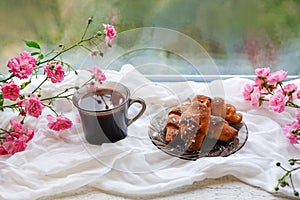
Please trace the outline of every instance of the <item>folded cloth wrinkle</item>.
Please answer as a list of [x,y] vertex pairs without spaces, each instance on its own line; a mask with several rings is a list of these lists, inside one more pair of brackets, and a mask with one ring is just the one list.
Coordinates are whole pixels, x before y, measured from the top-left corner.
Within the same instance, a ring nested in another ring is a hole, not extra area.
[[[156,83],[152,82],[130,65],[124,65],[120,71],[105,70],[107,80],[121,82],[129,88],[133,98],[141,98],[145,100],[147,108],[143,116],[128,127],[128,137],[118,142],[99,146],[89,144],[85,141],[84,136],[76,108],[66,101],[56,101],[56,108],[61,111],[72,120],[74,125],[71,129],[58,133],[53,132],[48,129],[45,116],[51,113],[47,108],[40,119],[29,118],[25,122],[25,126],[36,127],[35,137],[29,142],[26,150],[10,157],[6,156],[0,156],[0,199],[35,199],[74,190],[86,185],[98,188],[104,191],[130,195],[158,194],[199,181],[209,178],[216,178],[228,175],[233,176],[246,183],[263,189],[269,192],[273,192],[278,179],[284,172],[274,164],[280,162],[288,165],[287,159],[299,156],[300,145],[291,146],[282,131],[282,127],[294,119],[294,110],[288,110],[278,114],[270,112],[265,106],[258,110],[254,110],[243,98],[242,93],[244,85],[252,81],[247,79],[237,78],[218,80],[208,83],[190,81],[178,83]],[[153,145],[148,135],[148,128],[150,123],[159,111],[176,105],[194,96],[196,94],[202,94],[214,97],[219,96],[224,98],[226,102],[233,104],[243,114],[245,123],[248,128],[248,139],[245,145],[236,153],[228,157],[201,158],[195,161],[187,161],[166,154]],[[61,83],[56,84],[55,87],[47,87],[43,89],[45,95],[52,95],[69,86],[73,86],[79,83],[84,83],[88,78],[88,72],[81,70],[78,77],[71,74]],[[0,127],[7,127],[10,119],[17,117],[17,113],[5,112],[0,114]],[[287,196],[293,196],[292,192],[287,188],[278,191]],[[294,184],[300,185],[300,176],[294,176]],[[289,81],[300,86],[300,80]],[[131,112],[135,112],[139,109],[134,106]],[[39,82],[33,80],[33,85]],[[33,89],[28,86],[27,90]]]

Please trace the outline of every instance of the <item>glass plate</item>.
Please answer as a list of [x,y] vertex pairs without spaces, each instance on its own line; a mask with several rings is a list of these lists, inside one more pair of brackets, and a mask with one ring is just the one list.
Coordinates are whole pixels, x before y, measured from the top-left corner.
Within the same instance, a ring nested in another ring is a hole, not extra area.
[[207,157],[228,156],[233,154],[242,148],[246,142],[248,138],[248,130],[246,125],[244,122],[231,124],[230,125],[238,130],[238,135],[233,140],[226,142],[205,138],[202,146],[210,146],[210,148],[201,148],[200,151],[196,151],[192,152],[183,150],[182,146],[185,145],[180,145],[180,141],[176,142],[171,142],[174,144],[166,144],[165,139],[165,126],[168,114],[170,108],[161,111],[153,117],[150,123],[148,134],[153,144],[159,149],[168,154],[182,159],[191,160],[196,160],[202,157]]

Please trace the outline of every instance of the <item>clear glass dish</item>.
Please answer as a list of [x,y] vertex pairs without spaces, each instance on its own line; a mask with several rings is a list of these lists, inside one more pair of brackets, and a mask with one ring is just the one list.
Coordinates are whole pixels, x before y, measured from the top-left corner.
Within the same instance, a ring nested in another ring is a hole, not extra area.
[[[223,157],[232,155],[242,148],[246,142],[248,138],[248,130],[246,125],[244,122],[231,124],[230,125],[238,130],[238,135],[233,140],[226,142],[219,141],[217,140],[213,141],[212,139],[205,139],[204,142],[214,144],[211,148],[206,149],[202,149],[202,148],[198,151],[191,152],[183,150],[180,145],[170,145],[165,142],[165,132],[166,134],[165,126],[168,114],[168,112],[171,108],[160,111],[156,114],[150,122],[148,133],[151,140],[154,145],[159,149],[164,152],[168,154],[182,159],[191,160],[196,160],[202,157],[210,157],[223,156]],[[209,144],[206,146],[210,146]]]

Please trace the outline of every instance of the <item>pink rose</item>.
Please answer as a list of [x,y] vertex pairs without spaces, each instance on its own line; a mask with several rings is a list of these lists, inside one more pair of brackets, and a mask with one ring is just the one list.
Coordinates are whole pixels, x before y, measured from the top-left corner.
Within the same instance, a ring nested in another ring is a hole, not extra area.
[[20,134],[21,135],[23,134],[19,132],[10,131],[12,132],[8,132],[10,133],[6,135],[5,141],[11,141],[15,139],[15,138],[19,138]]
[[1,86],[2,94],[3,98],[12,100],[16,100],[19,96],[20,91],[20,87],[19,86],[15,84],[13,80],[12,79],[9,83],[3,84]]
[[47,75],[47,79],[48,78],[50,79],[52,83],[55,83],[63,81],[64,77],[65,74],[64,69],[60,63],[59,62],[55,63],[56,62],[50,62],[49,64],[44,67],[44,69]]
[[25,150],[27,145],[26,142],[23,141],[15,138],[9,138],[3,143],[3,147],[7,152],[8,154],[12,155],[18,152],[24,151]]
[[20,115],[21,116],[26,116],[26,111],[23,109],[21,109],[19,113]]
[[34,130],[29,128],[26,128],[26,132],[19,136],[19,140],[21,140],[27,143],[28,142],[33,138],[34,134]]
[[300,129],[300,124],[296,122],[292,122],[292,123],[286,125],[283,129],[283,131],[286,136],[289,140],[291,144],[296,144],[300,143],[298,141],[300,140],[300,136],[293,133],[296,131]]
[[288,84],[284,86],[284,91],[286,95],[292,95],[292,92],[293,94],[296,90],[297,92],[297,86],[295,84],[291,83],[292,84]]
[[259,78],[257,75],[254,79],[255,84],[253,85],[258,86],[259,86],[260,89],[262,89],[262,86],[265,81],[263,80],[265,79]]
[[36,59],[33,57],[32,57],[30,53],[26,51],[25,51],[21,53],[19,57],[15,57],[9,60],[7,66],[10,69],[9,72],[14,74],[17,77],[21,79],[27,78],[31,75],[33,70],[36,66]]
[[270,97],[269,104],[269,109],[270,111],[279,112],[283,112],[285,108],[286,102],[287,102],[289,98],[288,97],[284,95],[282,91],[277,91],[275,94]]
[[104,82],[106,79],[106,77],[102,70],[96,66],[92,67],[94,68],[88,70],[101,85],[103,80]]
[[286,96],[287,95],[289,97],[289,101],[290,99],[292,102],[293,98],[293,94],[296,90],[297,92],[297,87],[296,85],[292,83],[293,84],[288,84],[284,86],[283,90]]
[[6,153],[4,152],[2,153],[8,154],[12,154],[25,150],[25,149],[27,145],[26,143],[32,139],[34,135],[34,130],[27,127],[25,133],[23,130],[22,124],[19,122],[15,120],[10,120],[11,128],[12,131],[8,134],[6,136],[5,141],[3,144],[3,148],[5,149]]
[[11,130],[13,130],[15,132],[22,133],[23,132],[23,128],[22,124],[18,121],[14,120],[10,120]]
[[34,117],[38,118],[41,114],[44,107],[42,104],[42,103],[38,97],[35,94],[31,94],[30,97],[23,100],[17,103],[20,104],[25,108],[25,112]]
[[0,142],[0,155],[7,155],[7,151],[5,149]]
[[255,74],[259,77],[263,77],[264,78],[268,76],[269,76],[270,72],[270,68],[258,68],[255,70]]
[[47,115],[48,125],[49,128],[53,130],[58,131],[68,129],[72,127],[72,121],[62,115],[60,115],[56,117],[50,116],[52,115]]
[[260,99],[261,95],[260,90],[258,87],[254,87],[253,90],[253,91],[250,96],[251,100],[251,105],[252,105],[254,109],[258,109],[260,107],[261,103]]
[[298,90],[297,95],[297,99],[300,99],[300,90]]
[[103,24],[103,25],[105,28],[106,37],[105,40],[107,44],[112,42],[115,37],[117,33],[113,25],[107,24]]
[[254,87],[255,86],[251,83],[249,83],[245,85],[243,93],[243,96],[246,101],[250,101],[251,99],[251,97],[250,96],[253,91]]
[[270,74],[267,78],[267,82],[272,85],[274,85],[280,82],[281,82],[287,77],[288,73],[286,71],[280,70],[275,72],[274,72]]

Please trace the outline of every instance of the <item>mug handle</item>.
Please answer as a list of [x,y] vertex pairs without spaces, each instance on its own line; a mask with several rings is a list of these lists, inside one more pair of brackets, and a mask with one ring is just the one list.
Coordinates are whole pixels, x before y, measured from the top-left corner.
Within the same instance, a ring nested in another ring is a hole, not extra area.
[[135,121],[144,113],[146,109],[146,105],[145,101],[139,98],[135,99],[130,99],[129,104],[129,108],[132,104],[137,103],[141,104],[142,107],[138,114],[132,118],[128,120],[128,126]]

